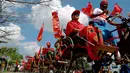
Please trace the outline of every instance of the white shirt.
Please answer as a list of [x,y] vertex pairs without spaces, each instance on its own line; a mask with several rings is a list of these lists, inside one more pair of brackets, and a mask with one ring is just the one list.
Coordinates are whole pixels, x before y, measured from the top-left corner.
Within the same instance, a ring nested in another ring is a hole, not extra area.
[[[106,18],[104,18],[108,16],[105,14],[104,15],[98,16],[94,18],[93,17],[93,21],[105,21],[106,23]],[[99,8],[95,8],[93,12],[93,14],[101,14],[103,11]]]

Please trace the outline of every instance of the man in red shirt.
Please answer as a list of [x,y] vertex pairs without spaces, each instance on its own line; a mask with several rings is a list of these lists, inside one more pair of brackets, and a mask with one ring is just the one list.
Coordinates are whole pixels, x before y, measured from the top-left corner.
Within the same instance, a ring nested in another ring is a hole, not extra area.
[[84,28],[84,25],[82,24],[78,21],[80,13],[80,11],[79,10],[75,10],[72,14],[71,16],[72,20],[67,23],[66,32],[66,36],[72,36],[76,34],[76,33]]
[[[71,16],[72,20],[68,22],[66,29],[66,36],[68,36],[72,37],[76,35],[78,32],[79,34],[79,36],[83,37],[88,40],[88,41],[92,43],[92,44],[88,43],[88,45],[90,45],[85,48],[89,51],[91,51],[87,49],[89,46],[91,50],[91,48],[95,48],[93,46],[93,43],[95,45],[98,43],[102,44],[103,43],[102,36],[99,36],[100,39],[98,39],[98,36],[96,32],[98,32],[99,32],[97,28],[97,31],[96,30],[93,26],[93,23],[91,22],[90,21],[88,26],[85,26],[78,21],[80,12],[79,10],[75,10],[72,14]],[[77,38],[72,40],[74,40],[74,44],[75,43],[79,44],[79,48],[81,44],[82,45],[85,46],[87,45],[81,42],[83,41],[78,41],[78,43],[77,42],[76,40],[79,40]],[[100,59],[97,57],[93,57],[95,56],[91,57],[93,56],[91,55],[96,53],[92,53],[90,52],[89,56],[93,59]],[[100,33],[101,35],[101,32]]]
[[54,52],[54,48],[51,48],[51,44],[52,43],[48,42],[46,44],[47,47],[43,48],[42,51],[42,55],[44,55],[48,53],[49,52]]
[[[71,16],[72,20],[67,23],[66,32],[66,36],[70,36],[70,37],[74,36],[78,33],[80,34],[78,35],[86,38],[84,39],[87,39],[91,37],[91,40],[95,40],[96,39],[92,39],[92,35],[90,35],[92,32],[88,34],[89,30],[90,32],[90,28],[91,26],[92,30],[94,30],[94,27],[92,25],[86,26],[85,26],[78,21],[80,13],[80,11],[79,10],[75,10],[72,14]],[[95,34],[96,37],[97,36],[96,33],[95,32],[97,31],[93,31]],[[92,24],[90,21],[89,24]],[[93,36],[94,36],[94,35],[93,35]]]
[[48,42],[46,44],[47,47],[43,48],[42,51],[42,55],[46,57],[46,59],[48,59],[52,62],[53,57],[54,53],[54,48],[51,48],[51,44],[52,43]]

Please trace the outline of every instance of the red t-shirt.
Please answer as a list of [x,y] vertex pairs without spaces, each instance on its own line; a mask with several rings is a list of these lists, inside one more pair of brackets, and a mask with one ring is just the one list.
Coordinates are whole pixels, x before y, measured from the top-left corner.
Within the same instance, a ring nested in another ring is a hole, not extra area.
[[84,25],[80,23],[80,22],[75,20],[71,20],[71,21],[67,23],[66,32],[66,36],[70,35],[70,34],[75,28],[78,29],[79,29],[79,31],[84,28]]
[[42,55],[44,55],[49,51],[55,52],[54,51],[54,49],[52,48],[43,48],[42,53]]

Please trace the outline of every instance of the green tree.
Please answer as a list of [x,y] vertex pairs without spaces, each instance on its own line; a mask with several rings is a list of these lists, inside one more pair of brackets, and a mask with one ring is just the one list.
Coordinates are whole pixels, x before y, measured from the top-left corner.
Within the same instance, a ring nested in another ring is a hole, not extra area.
[[19,63],[23,58],[23,56],[19,53],[18,48],[8,47],[4,47],[0,48],[0,56],[4,56],[2,55],[10,57],[11,60],[10,61],[11,63],[15,63],[15,62],[17,59]]

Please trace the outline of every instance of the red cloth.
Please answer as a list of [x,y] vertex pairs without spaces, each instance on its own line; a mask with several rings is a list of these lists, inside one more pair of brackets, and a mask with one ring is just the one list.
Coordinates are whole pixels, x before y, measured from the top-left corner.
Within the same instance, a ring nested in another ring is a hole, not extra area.
[[[102,33],[101,30],[96,27],[94,27],[89,25],[84,27],[80,32],[79,35],[84,37],[89,40],[90,42],[92,42],[92,43],[100,43],[100,44],[103,44],[103,38],[102,38]],[[100,39],[98,39],[98,35],[99,35],[99,37]],[[98,35],[97,34],[98,34]]]
[[88,2],[87,7],[86,8],[82,8],[82,12],[90,17],[91,16],[93,11],[93,7],[91,2]]
[[31,66],[31,62],[29,61],[25,64],[27,65],[26,68],[28,70],[30,70]]
[[60,29],[60,24],[58,14],[58,12],[54,11],[56,12],[52,12],[52,20],[53,24],[52,22],[53,27],[54,37],[56,38],[60,38],[62,34],[61,27]]
[[[79,23],[78,21],[73,20],[69,22],[68,22],[66,30],[66,35],[68,36],[73,30],[75,28],[79,29],[79,34],[81,37],[85,37],[88,41],[95,45],[99,43],[99,44],[103,44],[103,40],[102,35],[101,29],[100,31],[97,27],[90,26],[92,25],[85,26]],[[92,46],[92,45],[88,43],[88,46],[87,44],[86,48],[88,52],[89,57],[93,60],[99,60],[100,58],[101,57],[97,56],[98,52],[98,48],[97,50],[96,46]]]
[[117,4],[116,5],[115,3],[114,8],[111,14],[111,15],[115,15],[116,13],[120,14],[122,12],[122,8]]
[[70,34],[75,28],[78,29],[79,29],[79,31],[84,28],[84,25],[80,23],[81,22],[74,20],[70,20],[72,21],[68,22],[66,29],[66,36],[70,35]]
[[[103,39],[101,34],[102,34],[100,30],[95,27],[89,25],[85,27],[80,31],[80,36],[84,36],[88,41],[95,45],[98,43],[103,44]],[[98,50],[96,47],[88,43],[88,46],[87,44],[86,48],[88,52],[89,57],[93,60],[98,60],[101,58],[97,56]],[[99,34],[99,38],[101,39],[98,39],[98,35],[96,34]]]
[[44,24],[43,24],[40,29],[39,33],[38,34],[37,41],[39,41],[39,43],[42,39],[42,36],[43,32]]

